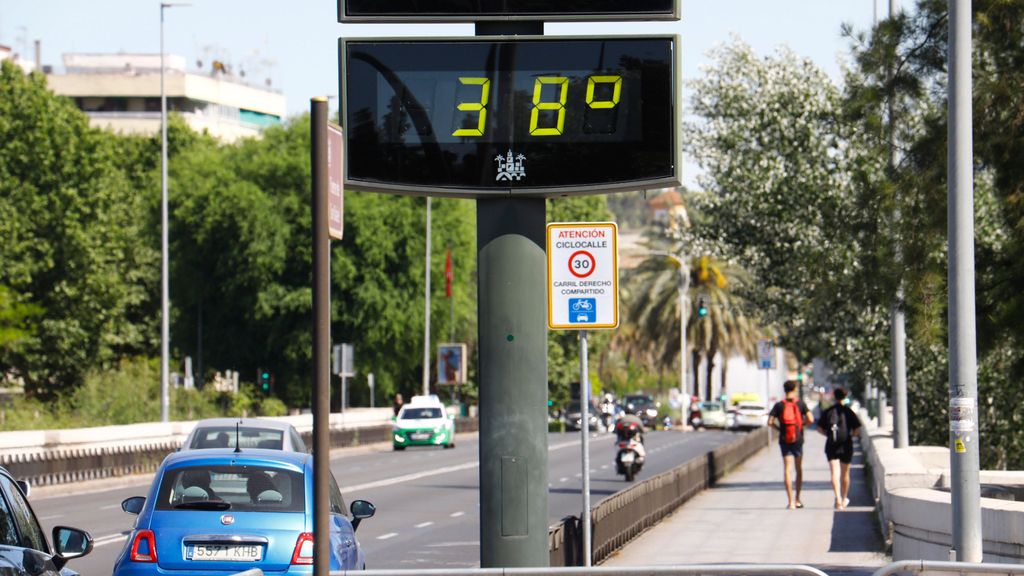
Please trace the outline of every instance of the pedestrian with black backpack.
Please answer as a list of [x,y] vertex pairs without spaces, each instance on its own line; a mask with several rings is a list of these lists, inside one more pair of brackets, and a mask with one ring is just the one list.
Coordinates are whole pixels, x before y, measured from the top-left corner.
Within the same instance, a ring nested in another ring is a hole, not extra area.
[[[768,424],[779,431],[779,441],[784,463],[784,480],[788,501],[788,509],[804,508],[800,499],[803,478],[802,467],[803,427],[813,423],[814,419],[806,404],[798,398],[798,382],[794,380],[784,382],[785,399],[775,404],[769,414]],[[795,495],[793,488],[793,477],[790,469],[795,469]]]
[[848,405],[849,401],[845,389],[839,387],[833,391],[835,403],[822,414],[818,428],[819,432],[826,436],[825,454],[829,464],[835,500],[835,510],[843,510],[849,505],[850,467],[854,450],[853,439],[859,432],[861,423],[857,415]]

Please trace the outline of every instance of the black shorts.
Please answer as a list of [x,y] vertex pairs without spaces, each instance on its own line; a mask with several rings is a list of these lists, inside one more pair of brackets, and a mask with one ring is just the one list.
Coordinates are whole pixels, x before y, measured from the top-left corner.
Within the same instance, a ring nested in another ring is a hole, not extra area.
[[843,463],[850,464],[852,460],[854,449],[852,440],[844,443],[835,443],[827,442],[825,448],[825,453],[828,460],[838,460]]

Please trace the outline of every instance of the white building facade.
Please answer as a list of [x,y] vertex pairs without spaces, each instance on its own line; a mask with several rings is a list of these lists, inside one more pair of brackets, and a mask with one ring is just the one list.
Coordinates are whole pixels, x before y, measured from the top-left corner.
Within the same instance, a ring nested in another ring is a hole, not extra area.
[[[48,74],[48,85],[57,94],[71,98],[79,108],[88,114],[92,125],[123,133],[156,134],[160,129],[160,54],[64,54],[65,74]],[[284,94],[269,89],[253,86],[232,75],[216,61],[210,73],[186,71],[185,58],[175,55],[165,55],[164,89],[169,113],[177,113],[197,132],[206,132],[224,142],[233,142],[242,138],[258,137],[265,127],[280,124],[287,113]]]

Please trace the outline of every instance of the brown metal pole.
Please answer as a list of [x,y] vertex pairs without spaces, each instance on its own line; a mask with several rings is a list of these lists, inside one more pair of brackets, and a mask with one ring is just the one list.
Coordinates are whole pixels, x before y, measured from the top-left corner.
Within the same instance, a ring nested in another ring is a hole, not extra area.
[[328,103],[325,97],[311,98],[312,224],[313,248],[313,363],[314,387],[313,402],[314,514],[314,553],[313,572],[315,576],[329,576],[329,471],[330,333],[329,239],[327,210],[328,190],[327,126],[328,118]]

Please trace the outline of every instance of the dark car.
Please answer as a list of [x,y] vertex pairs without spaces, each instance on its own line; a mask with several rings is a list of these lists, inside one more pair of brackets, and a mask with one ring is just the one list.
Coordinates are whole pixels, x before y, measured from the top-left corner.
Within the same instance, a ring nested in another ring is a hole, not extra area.
[[65,567],[69,560],[84,556],[92,550],[93,540],[87,532],[74,528],[59,526],[53,528],[52,537],[55,546],[51,549],[27,499],[28,485],[23,482],[16,482],[7,470],[0,466],[0,575],[67,576],[78,574]]
[[[565,412],[565,427],[567,431],[578,431],[582,429],[582,424],[581,407],[579,401],[571,401]],[[589,413],[588,426],[590,431],[595,432],[600,430],[601,424],[600,416],[598,412],[593,406],[589,406]]]
[[[157,472],[147,497],[136,496],[125,500],[121,508],[139,516],[113,569],[114,576],[193,576],[217,574],[229,575],[255,568],[267,574],[311,573],[313,560],[313,456],[304,453],[264,449],[205,449],[176,452],[166,458]],[[327,536],[331,572],[365,569],[365,555],[354,533],[360,521],[373,515],[374,507],[368,502],[356,499],[348,510],[332,474],[329,488],[330,532]]]
[[631,394],[625,396],[623,400],[624,406],[624,411],[629,414],[633,414],[641,419],[645,427],[652,429],[656,427],[658,414],[660,406],[652,396],[644,394]]

